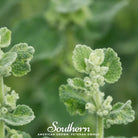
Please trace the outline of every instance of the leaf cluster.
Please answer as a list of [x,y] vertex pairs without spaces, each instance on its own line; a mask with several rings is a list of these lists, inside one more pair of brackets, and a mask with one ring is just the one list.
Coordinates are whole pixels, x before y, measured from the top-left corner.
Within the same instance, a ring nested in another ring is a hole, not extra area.
[[[70,14],[81,23],[86,25],[81,25],[73,21],[69,22],[70,26],[64,27],[66,30],[59,31],[59,17],[54,24],[47,19],[46,14],[52,9],[53,1],[49,0],[45,1],[46,0],[37,1],[39,0],[0,0],[0,25],[3,26],[7,25],[12,31],[12,46],[17,43],[22,42],[26,42],[34,46],[36,50],[33,60],[33,70],[31,74],[18,80],[18,83],[12,83],[16,80],[10,77],[8,81],[15,87],[25,92],[21,93],[24,98],[21,99],[22,101],[30,104],[35,109],[35,113],[39,118],[43,118],[44,113],[46,116],[45,121],[37,120],[36,119],[32,125],[32,129],[38,127],[38,123],[40,129],[50,121],[57,119],[63,124],[70,121],[72,119],[76,122],[81,123],[82,118],[85,119],[85,117],[78,117],[73,116],[72,118],[66,113],[64,106],[59,102],[58,93],[58,86],[63,83],[67,77],[78,76],[72,67],[71,55],[74,47],[77,43],[80,43],[90,45],[94,49],[100,47],[111,47],[117,51],[121,57],[124,72],[120,81],[111,87],[106,85],[104,89],[107,89],[107,94],[110,89],[117,101],[117,97],[123,100],[133,96],[133,105],[136,106],[137,96],[137,63],[137,27],[138,21],[137,15],[138,9],[136,5],[138,4],[137,0],[129,0],[129,4],[127,0],[106,0],[90,1],[92,2],[84,5],[85,1],[82,2],[84,6],[80,7],[77,11],[69,11]],[[126,128],[133,131],[126,131],[130,134],[137,134],[137,130],[132,128],[137,125],[136,120],[135,123]],[[89,11],[85,18],[79,14],[77,14],[84,7]],[[73,2],[70,0],[66,2],[73,7],[77,7],[80,0],[72,6],[69,2]],[[31,128],[26,126],[26,130],[32,132]],[[57,12],[52,17],[57,16],[62,13]],[[119,127],[117,131],[121,130],[120,134],[124,132]],[[59,8],[64,9],[65,4]],[[64,20],[67,20],[68,16],[65,16]],[[121,92],[125,90],[125,94]],[[59,0],[54,0],[58,3]],[[81,18],[80,21],[76,18]]]
[[[3,84],[3,79],[1,78],[9,76],[12,74],[17,77],[23,76],[27,74],[31,69],[30,70],[30,65],[29,63],[33,56],[34,50],[34,48],[25,43],[21,43],[14,46],[7,52],[3,53],[2,48],[5,48],[9,46],[11,42],[11,31],[5,27],[2,28],[0,28],[0,69],[1,85],[2,88],[1,93],[4,91],[3,97],[3,101],[0,106],[0,120],[2,120],[6,125],[19,126],[21,126],[30,123],[34,118],[35,117],[33,112],[31,108],[25,105],[17,105],[16,107],[16,102],[18,98],[19,100],[19,95],[13,90],[10,89],[10,88]],[[15,130],[8,128],[7,131],[8,132],[7,137],[16,138],[14,137],[23,138],[30,137],[29,135],[23,132],[19,132]],[[4,89],[3,87],[4,85]]]
[[135,117],[134,118],[135,113],[132,108],[131,105],[131,101],[129,100],[125,103],[121,103],[119,102],[113,105],[111,104],[112,100],[113,100],[111,96],[104,98],[104,93],[99,88],[105,84],[105,82],[110,83],[115,83],[120,77],[122,70],[120,59],[115,51],[111,48],[97,49],[94,50],[89,47],[85,45],[77,45],[74,50],[72,60],[73,60],[73,64],[76,70],[87,75],[88,76],[83,78],[85,79],[78,78],[68,79],[68,84],[64,85],[61,85],[59,89],[61,101],[64,103],[70,113],[70,114],[75,115],[75,114],[84,115],[87,111],[91,114],[95,114],[100,117],[104,118],[105,126],[107,128],[108,128],[112,125],[117,124],[128,124],[128,123],[133,121]]

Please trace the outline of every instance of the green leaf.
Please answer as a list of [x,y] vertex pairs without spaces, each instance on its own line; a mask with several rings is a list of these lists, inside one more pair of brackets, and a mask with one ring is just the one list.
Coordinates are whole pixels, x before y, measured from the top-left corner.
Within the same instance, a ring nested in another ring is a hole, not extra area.
[[89,19],[87,26],[84,27],[84,29],[80,28],[78,30],[76,36],[80,36],[77,38],[81,41],[79,42],[89,41],[89,43],[93,43],[93,41],[96,41],[102,38],[108,33],[110,29],[114,18],[122,8],[123,8],[128,4],[128,0],[104,0],[104,3],[103,0],[96,0],[91,4],[90,8],[92,15]]
[[78,10],[83,7],[89,5],[91,1],[89,0],[84,0],[86,1],[82,0],[63,0],[65,1],[61,0],[55,0],[57,1],[53,1],[54,6],[55,4],[56,11],[64,13],[77,11]]
[[11,91],[11,88],[6,85],[4,85],[4,89],[5,95],[10,91]]
[[92,5],[91,8],[93,15],[93,17],[90,22],[89,28],[92,33],[93,34],[91,34],[94,39],[98,39],[102,37],[107,33],[111,26],[111,24],[113,20],[113,19],[118,12],[129,3],[128,2],[127,0],[114,0],[116,1],[110,0],[104,0],[104,2],[101,0],[97,0],[99,1],[95,1]]
[[8,52],[4,54],[3,54],[0,60],[0,75],[5,76],[9,75],[9,74],[11,71],[11,67],[10,67],[15,60],[16,60],[17,54],[14,52]]
[[85,73],[86,72],[86,68],[85,59],[86,57],[88,60],[90,53],[91,55],[92,49],[90,47],[83,45],[76,45],[76,46],[73,52],[73,58],[72,56],[74,66],[76,70],[82,73]]
[[4,54],[3,54],[0,60],[0,66],[2,67],[6,67],[11,66],[12,63],[16,60],[17,56],[18,55],[14,52],[8,52]]
[[86,102],[83,96],[79,95],[79,92],[71,87],[72,86],[66,85],[61,85],[59,89],[59,92],[61,93],[59,93],[61,101],[64,102],[65,106],[67,107],[67,109],[71,115],[79,114],[80,115],[84,115],[86,110],[85,111],[85,106]]
[[113,107],[112,111],[110,113],[105,120],[105,125],[107,128],[111,126],[111,125],[118,124],[125,124],[125,125],[129,123],[130,122],[134,121],[135,115],[135,113],[133,109],[132,111],[131,102],[129,99],[124,105],[124,103],[120,103],[120,102],[115,104]]
[[99,1],[95,1],[91,6],[92,9],[91,9],[93,12],[93,20],[94,22],[107,21],[111,20],[116,14],[119,10],[121,10],[124,6],[128,5],[128,0],[115,0],[117,1],[105,0],[104,2],[101,0],[97,0]]
[[15,52],[17,53],[17,57],[16,60],[12,65],[12,72],[14,76],[21,76],[26,75],[29,71],[30,73],[31,68],[29,63],[33,56],[34,52],[34,48],[31,46],[27,46],[29,45],[25,43],[21,43],[16,45],[9,51]]
[[9,113],[1,115],[0,118],[2,120],[6,123],[13,126],[20,126],[30,123],[35,117],[33,112],[31,108],[25,105],[18,105],[14,111],[13,113]]
[[118,81],[119,77],[120,78],[122,71],[122,69],[120,59],[117,54],[113,49],[109,48],[105,49],[104,50],[105,57],[104,59],[104,63],[103,61],[102,66],[110,67],[109,68],[109,69],[105,76],[104,75],[106,82],[110,83],[114,83],[114,82]]
[[15,109],[16,107],[16,102],[18,98],[19,100],[19,96],[14,90],[10,93],[12,94],[9,94],[5,95],[5,104],[11,108],[11,109]]
[[11,31],[5,27],[1,28],[0,29],[0,48],[8,47],[10,45],[11,41]]
[[75,78],[71,79],[68,79],[67,81],[69,85],[75,89],[78,89],[85,90],[85,88],[84,81],[80,78]]
[[33,60],[33,61],[47,59],[52,58],[60,52],[63,48],[64,45],[65,47],[64,41],[64,37],[61,32],[60,32],[54,28],[53,28],[50,26],[49,25],[44,18],[40,17],[36,17],[28,20],[24,20],[20,22],[13,28],[13,32],[12,37],[13,35],[12,44],[15,44],[21,42],[25,42],[33,46],[35,50],[35,54]]

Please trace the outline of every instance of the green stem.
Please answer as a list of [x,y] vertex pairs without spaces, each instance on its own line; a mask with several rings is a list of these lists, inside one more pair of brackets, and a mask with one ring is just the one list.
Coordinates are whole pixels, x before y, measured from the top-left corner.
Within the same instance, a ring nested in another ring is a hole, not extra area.
[[103,118],[99,116],[97,116],[97,124],[96,133],[99,134],[95,137],[98,138],[103,138],[104,136],[104,129]]
[[4,126],[5,126],[3,121],[0,121],[0,134],[1,138],[4,138],[5,136],[5,130]]
[[[0,76],[0,104],[3,105],[4,99],[4,91],[3,78],[4,77]],[[5,126],[3,121],[0,121],[0,138],[4,138],[5,136]]]

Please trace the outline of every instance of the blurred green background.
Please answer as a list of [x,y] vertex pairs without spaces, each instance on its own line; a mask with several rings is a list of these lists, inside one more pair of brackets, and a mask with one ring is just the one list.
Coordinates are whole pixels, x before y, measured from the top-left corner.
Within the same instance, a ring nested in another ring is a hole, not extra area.
[[60,126],[67,126],[69,123],[74,122],[76,126],[91,126],[93,132],[94,131],[95,123],[94,117],[89,115],[81,116],[70,116],[63,103],[60,102],[58,89],[60,85],[66,83],[66,78],[82,75],[77,73],[73,67],[72,60],[72,52],[76,44],[85,44],[90,46],[94,49],[96,48],[111,47],[116,51],[121,59],[123,70],[121,78],[117,83],[111,85],[107,85],[102,89],[106,95],[112,95],[114,99],[113,103],[119,101],[124,102],[131,98],[132,102],[132,106],[136,112],[136,118],[134,122],[127,125],[114,126],[107,130],[105,130],[105,136],[109,136],[113,135],[118,136],[124,136],[129,137],[138,136],[138,68],[138,0],[38,0],[0,0],[0,27],[6,26],[12,30],[12,42],[11,47],[15,44],[21,42],[26,42],[34,47],[36,51],[32,63],[32,71],[24,77],[20,78],[10,77],[5,80],[6,84],[19,92],[20,98],[19,103],[23,103],[29,105],[34,110],[36,117],[34,121],[23,127],[18,127],[18,129],[23,130],[31,134],[32,138],[38,138],[37,133],[46,132],[47,127],[50,126],[53,121],[58,121]]

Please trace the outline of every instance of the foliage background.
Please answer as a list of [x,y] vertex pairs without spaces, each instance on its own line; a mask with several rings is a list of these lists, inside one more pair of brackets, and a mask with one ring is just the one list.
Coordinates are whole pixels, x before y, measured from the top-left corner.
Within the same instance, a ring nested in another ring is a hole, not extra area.
[[34,121],[24,127],[17,128],[30,133],[33,138],[38,138],[37,133],[42,132],[46,132],[46,128],[55,120],[59,122],[61,126],[66,126],[73,121],[76,126],[90,126],[94,132],[95,121],[94,117],[89,115],[83,116],[70,116],[66,110],[64,104],[60,102],[58,89],[61,84],[66,83],[67,78],[76,76],[82,74],[78,74],[73,67],[72,62],[72,52],[76,44],[85,44],[90,46],[94,49],[96,48],[111,47],[118,53],[122,63],[123,71],[121,78],[118,82],[112,85],[106,85],[103,89],[107,95],[112,95],[114,99],[114,103],[118,101],[124,102],[130,98],[132,101],[132,105],[136,113],[136,118],[134,122],[126,126],[115,126],[105,131],[105,136],[110,136],[110,135],[131,137],[134,136],[138,136],[138,91],[138,37],[138,7],[137,9],[138,1],[136,0],[88,0],[84,1],[80,0],[74,0],[75,4],[72,0],[57,0],[55,3],[50,0],[0,0],[0,27],[6,26],[12,30],[12,42],[11,47],[15,44],[21,42],[26,42],[35,47],[36,51],[32,63],[32,71],[27,76],[20,78],[10,77],[5,80],[7,85],[19,92],[21,98],[17,103],[23,103],[31,106],[35,113],[36,117]]

